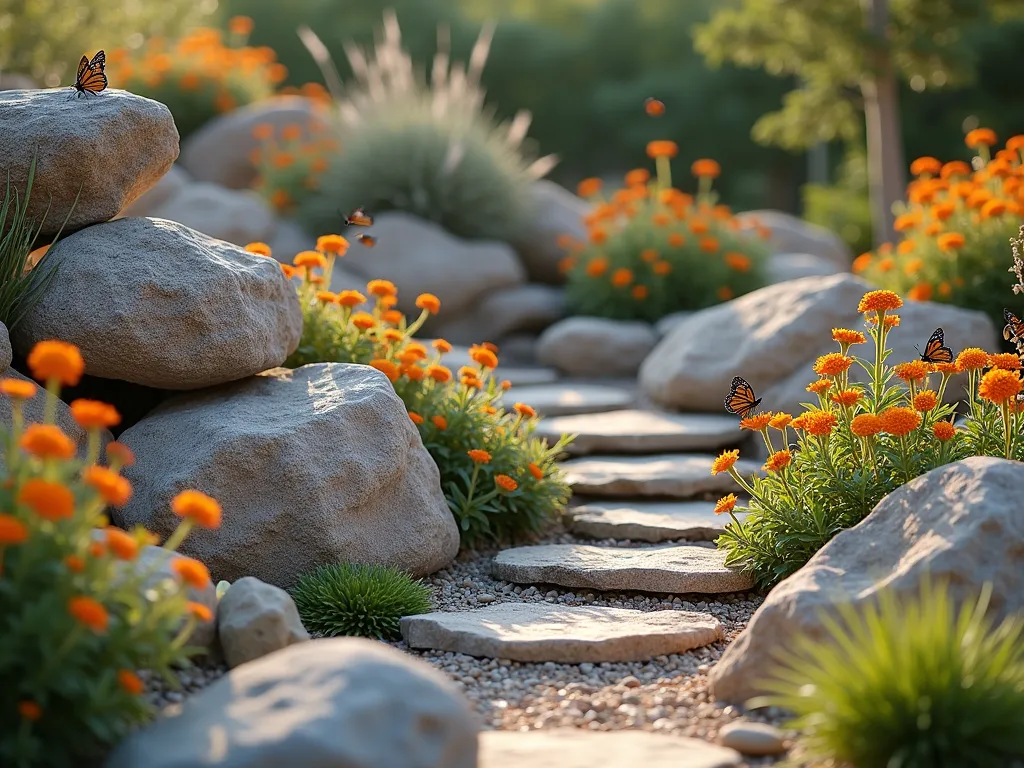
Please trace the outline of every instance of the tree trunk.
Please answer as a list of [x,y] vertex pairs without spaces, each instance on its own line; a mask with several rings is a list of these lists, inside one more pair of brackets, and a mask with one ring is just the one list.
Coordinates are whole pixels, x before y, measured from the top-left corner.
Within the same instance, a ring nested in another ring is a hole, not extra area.
[[900,123],[898,83],[889,53],[886,32],[888,20],[888,0],[863,0],[868,28],[874,38],[875,47],[869,58],[870,72],[861,83],[865,114],[869,186],[875,246],[895,240],[893,204],[902,199],[905,186],[904,158]]

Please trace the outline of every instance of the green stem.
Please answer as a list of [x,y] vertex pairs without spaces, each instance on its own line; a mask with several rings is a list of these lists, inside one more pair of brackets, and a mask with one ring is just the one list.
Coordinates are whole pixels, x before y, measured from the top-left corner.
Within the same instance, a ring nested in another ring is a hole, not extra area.
[[176,551],[178,547],[186,537],[194,525],[191,519],[184,519],[177,528],[162,546],[162,548],[168,551]]
[[1004,429],[1005,451],[1005,456],[1007,460],[1012,460],[1012,427],[1009,400],[1001,402],[1001,410]]

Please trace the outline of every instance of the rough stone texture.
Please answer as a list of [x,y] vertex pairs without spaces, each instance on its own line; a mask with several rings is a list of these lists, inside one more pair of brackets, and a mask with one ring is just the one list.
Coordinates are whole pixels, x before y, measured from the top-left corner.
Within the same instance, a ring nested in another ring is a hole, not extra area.
[[143,217],[153,215],[154,211],[177,194],[192,181],[187,172],[182,169],[180,165],[175,164],[153,186],[135,201],[119,213],[118,217]]
[[98,225],[61,240],[47,252],[44,263],[57,264],[60,274],[16,328],[12,340],[20,355],[25,355],[38,340],[60,339],[80,346],[90,375],[168,389],[193,389],[239,379],[281,364],[299,343],[303,320],[295,292],[276,262],[202,235],[177,223],[157,219],[130,218]]
[[248,190],[231,190],[209,182],[194,182],[184,186],[175,194],[158,206],[150,213],[154,217],[177,222],[211,237],[241,246],[257,241],[264,242],[271,239],[275,228],[274,214],[262,197],[255,192]]
[[628,408],[634,404],[636,399],[635,393],[626,387],[575,381],[558,382],[556,383],[516,386],[507,394],[517,401],[526,403],[535,408],[540,414],[551,417],[577,414],[607,412]]
[[831,260],[816,255],[801,253],[794,254],[788,253],[771,255],[766,266],[766,274],[769,284],[808,277],[815,276],[821,277],[847,271]]
[[592,208],[588,203],[556,183],[546,180],[538,180],[531,187],[536,214],[533,218],[533,228],[516,247],[531,280],[556,285],[563,283],[565,279],[559,269],[559,263],[569,253],[557,245],[559,236],[567,234],[579,241],[585,241],[588,234],[583,219]]
[[742,756],[734,750],[711,744],[700,739],[630,730],[610,732],[594,732],[577,728],[525,731],[487,731],[480,734],[480,768],[639,768],[737,768],[742,765]]
[[29,216],[42,224],[40,243],[50,241],[64,225],[64,235],[112,218],[150,189],[168,170],[178,156],[178,134],[168,108],[158,102],[112,88],[95,97],[69,98],[74,92],[66,88],[59,89],[0,91],[0,178],[10,178],[13,188],[23,193],[34,154],[37,168],[28,209]]
[[0,371],[6,371],[12,363],[13,357],[13,351],[8,330],[5,324],[0,323]]
[[644,453],[709,450],[738,443],[746,439],[746,435],[739,431],[735,417],[706,414],[674,414],[636,410],[622,410],[601,414],[584,414],[542,419],[534,433],[552,443],[565,433],[577,435],[568,450],[571,454],[618,453]]
[[641,611],[601,607],[579,607],[524,603],[502,603],[467,612],[441,612],[405,617],[401,621],[403,638],[410,647],[450,651],[475,656],[529,662],[584,663],[637,661],[689,650],[723,639],[722,624],[712,615],[680,611]]
[[573,534],[599,539],[629,540],[656,543],[678,539],[697,540],[712,540],[722,533],[729,518],[714,514],[715,503],[707,501],[670,502],[624,501],[620,502],[592,502],[566,510],[566,525]]
[[302,574],[325,563],[352,562],[397,566],[418,576],[443,568],[458,552],[459,534],[439,485],[439,475],[403,405],[384,375],[365,365],[312,364],[293,370],[275,369],[243,381],[173,398],[120,436],[135,453],[137,462],[124,472],[136,488],[131,501],[113,516],[124,528],[140,522],[161,535],[168,535],[178,521],[170,511],[170,499],[183,488],[195,488],[216,497],[224,509],[224,523],[218,530],[194,530],[181,549],[206,563],[216,579],[234,580],[248,575],[287,589]]
[[785,741],[783,735],[778,728],[768,724],[745,721],[735,721],[722,727],[719,732],[719,744],[734,749],[743,754],[756,756],[781,754],[786,751]]
[[386,212],[376,216],[372,232],[379,240],[373,249],[353,245],[344,259],[345,268],[367,280],[378,278],[393,281],[398,289],[398,309],[414,317],[421,311],[415,307],[416,296],[425,292],[435,294],[441,301],[441,319],[449,320],[474,307],[485,294],[501,289],[507,289],[525,282],[525,272],[510,245],[496,241],[462,240],[448,233],[438,225],[404,212]]
[[761,692],[756,681],[769,674],[775,648],[789,647],[797,635],[823,641],[827,637],[821,616],[842,602],[860,606],[874,600],[883,588],[902,598],[916,597],[926,573],[936,580],[947,580],[956,601],[978,592],[986,581],[994,584],[990,608],[995,619],[1024,609],[1024,518],[1019,501],[1024,493],[1024,464],[988,457],[974,457],[939,468],[917,478],[885,497],[861,524],[839,534],[813,556],[803,568],[776,586],[710,674],[716,698],[739,703]]
[[457,344],[470,344],[485,341],[493,341],[518,332],[541,332],[565,315],[564,291],[560,288],[541,284],[527,284],[493,291],[480,298],[479,302],[470,312],[446,322],[444,312],[433,322],[427,324],[427,331]]
[[741,230],[758,224],[771,230],[771,236],[766,242],[774,254],[811,254],[830,261],[842,270],[849,270],[854,255],[849,246],[836,234],[825,228],[805,221],[788,213],[771,210],[760,210],[737,214],[736,218],[740,225]]
[[214,765],[220,768],[279,768],[287,766],[310,768],[474,768],[477,764],[477,727],[464,700],[444,676],[424,663],[374,641],[354,638],[335,638],[297,644],[233,670],[205,690],[187,699],[179,712],[164,717],[126,738],[108,760],[106,768],[191,768]]
[[657,342],[656,332],[650,324],[638,321],[624,321],[593,317],[575,316],[555,323],[542,333],[537,342],[537,359],[543,364],[552,366],[569,375],[605,377],[634,375]]
[[248,189],[256,179],[257,171],[251,160],[252,151],[259,149],[262,142],[254,137],[253,130],[258,124],[272,125],[277,133],[287,125],[298,125],[307,137],[312,133],[326,129],[326,117],[313,101],[300,96],[281,96],[235,110],[211,120],[185,140],[182,147],[181,164],[196,180],[212,182],[231,189]]
[[571,544],[559,545],[521,546],[499,552],[492,561],[492,571],[495,577],[521,584],[554,584],[562,587],[662,593],[696,593],[711,594],[749,590],[753,583],[750,577],[725,567],[725,552],[702,545],[672,545],[647,548],[618,548]]
[[[655,496],[686,499],[709,493],[722,493],[736,490],[738,486],[728,473],[710,474],[714,456],[699,454],[663,454],[648,456],[600,456],[575,458],[561,463],[566,475],[566,480],[577,494],[610,497]],[[747,477],[761,472],[758,464],[742,459],[735,466],[740,475]]]
[[[805,386],[817,377],[811,368],[817,356],[839,350],[831,335],[832,327],[864,330],[863,316],[857,312],[858,300],[874,286],[848,273],[796,280],[763,288],[727,303],[696,313],[672,330],[655,348],[641,367],[639,377],[641,390],[657,404],[679,410],[721,412],[733,377],[740,374],[752,385],[766,409],[799,413],[799,403],[811,401]],[[893,351],[888,364],[919,358],[914,345],[923,346],[936,327],[944,328],[946,344],[956,353],[967,347],[996,348],[995,328],[983,313],[930,302],[907,302],[899,311],[902,323],[888,335],[887,343]],[[959,374],[946,387],[946,399],[951,401],[961,397],[967,380]],[[873,342],[853,348],[853,354],[873,358]],[[852,380],[867,381],[867,374],[856,365],[850,368]]]
[[284,590],[251,577],[243,577],[231,585],[220,601],[217,622],[217,630],[226,663],[231,668],[250,662],[293,644],[309,640],[309,635],[303,626],[293,599]]

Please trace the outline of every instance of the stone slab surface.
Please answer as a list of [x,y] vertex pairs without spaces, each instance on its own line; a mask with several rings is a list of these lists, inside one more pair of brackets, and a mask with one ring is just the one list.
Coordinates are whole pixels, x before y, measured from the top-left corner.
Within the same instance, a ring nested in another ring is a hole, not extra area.
[[497,578],[520,584],[544,583],[570,588],[581,588],[608,591],[629,591],[679,594],[684,593],[711,594],[749,590],[754,584],[749,576],[724,567],[725,553],[710,546],[692,545],[671,545],[646,548],[623,548],[570,544],[556,544],[511,548],[498,553],[492,561],[492,573]]
[[[722,533],[730,519],[728,515],[716,515],[714,511],[715,503],[707,501],[669,502],[632,501],[620,502],[596,502],[580,505],[566,511],[566,523],[570,531],[575,534],[600,539],[624,539],[654,543],[683,539],[698,541],[711,541]],[[743,513],[736,513],[742,519]]]
[[711,450],[743,442],[749,433],[740,432],[736,417],[710,414],[676,414],[653,411],[627,409],[612,412],[582,414],[542,419],[534,434],[551,442],[556,441],[563,434],[576,434],[576,438],[567,451],[577,455],[600,453],[646,453]]
[[592,732],[587,730],[566,728],[525,732],[503,731],[485,731],[480,734],[480,768],[734,768],[742,764],[742,757],[737,751],[693,738],[632,730],[608,732]]
[[539,414],[550,417],[577,414],[606,412],[629,408],[635,402],[635,393],[627,388],[613,385],[570,382],[556,383],[514,387],[506,396],[506,400],[525,403],[536,409]]
[[[725,493],[737,490],[738,486],[728,473],[711,474],[711,467],[715,457],[708,454],[688,454],[672,453],[646,456],[613,455],[575,458],[562,463],[568,482],[576,494],[603,497],[622,497],[651,496],[684,499],[691,498],[707,493]],[[758,463],[741,459],[735,466],[741,476],[748,477],[761,472]]]
[[608,607],[551,605],[547,603],[500,603],[476,610],[460,612],[438,612],[402,618],[401,625],[403,638],[410,647],[449,651],[475,656],[533,662],[582,663],[645,661],[657,656],[684,652],[722,639],[724,635],[720,621],[710,614],[670,610],[648,612]]

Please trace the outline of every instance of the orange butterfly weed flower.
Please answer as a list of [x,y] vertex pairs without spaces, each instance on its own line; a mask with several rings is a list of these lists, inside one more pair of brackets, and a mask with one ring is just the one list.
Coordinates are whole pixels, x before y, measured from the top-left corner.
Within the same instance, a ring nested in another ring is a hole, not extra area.
[[634,276],[632,270],[625,268],[619,268],[614,271],[611,278],[611,282],[614,287],[621,288],[628,287],[633,281]]
[[425,376],[425,372],[423,368],[413,364],[406,364],[402,369],[402,374],[412,381],[421,381]]
[[652,216],[651,221],[657,226],[664,227],[671,223],[671,218],[668,213],[662,212],[658,212]]
[[925,379],[930,372],[928,364],[918,360],[906,362],[897,364],[893,369],[895,375],[903,381],[920,381]]
[[926,301],[930,300],[933,294],[933,290],[930,284],[926,283],[919,283],[911,288],[907,294],[908,299],[915,301]]
[[40,341],[32,349],[26,360],[34,378],[41,381],[55,381],[64,386],[74,386],[78,384],[85,369],[85,362],[78,347],[72,344],[54,340]]
[[935,408],[938,404],[938,400],[937,393],[931,390],[923,390],[915,395],[913,402],[913,406],[915,410],[924,413],[928,412]]
[[666,261],[659,261],[653,264],[652,269],[655,274],[659,276],[666,276],[672,272],[672,265]]
[[660,255],[658,251],[654,249],[646,249],[641,252],[640,256],[643,261],[650,264],[658,261]]
[[415,412],[410,411],[408,414],[410,419],[414,424],[419,425],[424,423],[424,417],[419,414]]
[[932,430],[935,437],[941,441],[946,441],[951,439],[956,435],[957,429],[950,421],[940,420],[933,424]]
[[850,389],[839,390],[830,396],[830,400],[836,404],[845,407],[850,407],[856,405],[862,397],[862,392],[858,389]]
[[400,379],[401,373],[399,366],[393,362],[385,359],[374,359],[369,362],[369,365],[384,374],[392,383]]
[[96,490],[106,503],[112,506],[119,507],[127,503],[132,494],[132,488],[129,481],[112,470],[98,465],[94,465],[87,468],[83,473],[83,481]]
[[528,464],[527,468],[529,472],[534,478],[535,480],[540,481],[543,479],[544,475],[543,470],[536,464],[532,462]]
[[137,558],[139,548],[136,540],[126,532],[116,528],[111,527],[106,529],[106,542],[109,549],[117,558],[126,561],[131,561]]
[[19,439],[19,444],[27,453],[41,458],[70,459],[75,455],[76,449],[75,443],[58,426],[47,424],[30,424]]
[[513,405],[513,409],[521,416],[525,418],[531,418],[536,416],[536,412],[534,408],[526,404],[517,402]]
[[853,359],[840,353],[833,353],[835,352],[818,357],[812,369],[821,376],[836,376],[843,373],[849,369],[853,362]]
[[466,452],[473,462],[477,464],[487,464],[491,461],[492,457],[490,453],[481,449],[472,449]]
[[698,244],[699,249],[706,253],[717,253],[720,249],[720,243],[717,238],[708,236],[701,239]]
[[207,623],[213,620],[214,615],[211,609],[207,606],[198,602],[191,601],[187,603],[187,608],[190,614],[198,621],[203,623]]
[[664,157],[667,158],[674,158],[678,153],[678,146],[675,142],[668,140],[656,140],[648,143],[646,149],[647,154],[650,158],[655,159]]
[[779,450],[770,455],[763,467],[766,471],[773,472],[778,472],[782,470],[790,464],[793,456],[789,450]]
[[714,510],[715,514],[731,513],[736,507],[738,500],[734,493],[731,493],[721,498],[716,503]]
[[71,518],[74,513],[74,497],[72,491],[66,486],[59,482],[49,481],[39,478],[31,478],[22,485],[17,498],[18,503],[28,506],[40,517],[49,521]]
[[868,413],[862,413],[853,418],[850,425],[850,429],[853,434],[859,437],[870,437],[882,431],[882,425],[881,421],[877,415]]
[[376,326],[377,322],[373,316],[365,312],[355,312],[351,318],[351,323],[357,328],[361,330],[367,330]]
[[121,466],[132,466],[135,462],[135,458],[133,453],[129,447],[122,443],[116,441],[109,443],[106,447],[105,452],[108,460]]
[[810,392],[820,395],[827,391],[831,387],[833,382],[829,379],[823,378],[809,384],[805,389]]
[[64,565],[73,573],[80,573],[84,572],[86,565],[85,561],[80,557],[76,555],[69,555],[64,558]]
[[86,429],[110,428],[120,423],[121,417],[116,408],[110,404],[99,401],[86,399],[75,399],[70,404],[71,414],[75,421],[81,426]]
[[495,484],[504,491],[511,492],[517,490],[518,484],[516,480],[509,476],[504,474],[496,474],[494,477]]
[[712,461],[711,474],[714,475],[730,470],[738,461],[739,453],[739,449],[734,449],[725,451]]
[[941,373],[945,378],[959,372],[955,362],[951,362],[949,363],[936,363],[932,364],[931,369],[934,372]]
[[772,412],[766,412],[748,417],[741,420],[739,425],[741,429],[745,429],[753,431],[761,431],[767,428],[773,417]]
[[1013,371],[995,368],[983,374],[978,389],[978,395],[983,399],[1000,405],[1010,400],[1015,400],[1017,395],[1021,392],[1022,384],[1019,374]]
[[894,229],[899,232],[903,232],[912,229],[921,223],[921,214],[918,212],[913,212],[900,215],[894,220]]
[[14,378],[5,378],[0,380],[0,392],[15,400],[25,400],[34,397],[38,388],[32,382]]
[[179,556],[174,558],[171,563],[171,568],[182,581],[192,587],[198,590],[204,589],[210,582],[210,577],[209,572],[205,565],[198,561],[191,558],[183,557]]
[[36,702],[28,700],[21,700],[18,704],[18,714],[24,719],[31,722],[37,721],[43,716],[42,708]]
[[645,111],[648,116],[655,117],[661,117],[665,112],[665,106],[663,102],[653,97],[649,97],[645,100],[644,105]]
[[433,364],[427,367],[426,372],[427,376],[440,383],[446,383],[451,380],[452,376],[451,370],[444,366]]
[[28,529],[22,521],[12,515],[4,513],[0,513],[0,547],[8,545],[16,545],[22,543],[28,539],[29,535]]
[[228,30],[233,34],[245,36],[250,34],[254,27],[254,23],[252,19],[246,16],[237,15],[230,18],[228,22]]
[[426,311],[431,314],[436,315],[439,313],[441,304],[437,296],[430,293],[422,293],[417,298],[415,304],[418,308]]
[[431,420],[435,427],[442,431],[447,429],[448,424],[446,418],[441,415],[435,415]]
[[958,232],[947,232],[937,236],[936,241],[940,249],[947,252],[958,249],[964,246],[966,241],[964,235]]
[[635,285],[631,290],[631,294],[635,300],[643,300],[647,298],[649,294],[649,290],[647,286],[641,285]]
[[68,613],[77,621],[98,634],[106,633],[109,623],[109,614],[103,605],[93,598],[86,596],[76,596],[69,600],[67,606]]
[[858,312],[864,313],[869,312],[889,311],[898,309],[903,306],[903,301],[897,294],[889,290],[874,290],[866,293],[861,299],[858,305]]
[[366,302],[366,296],[356,290],[343,290],[337,294],[336,300],[340,306],[349,308],[357,306]]
[[1016,353],[997,353],[989,356],[988,361],[989,367],[1012,371],[1015,370],[1021,370],[1021,359]]
[[326,290],[316,291],[316,299],[323,304],[329,304],[336,303],[338,297],[336,293]]
[[602,179],[591,177],[582,180],[577,185],[577,193],[579,197],[588,198],[595,196],[599,193],[603,185]]
[[321,253],[311,250],[301,252],[294,257],[293,264],[297,267],[301,267],[309,269],[324,269],[327,265],[327,259]]
[[251,242],[244,246],[244,250],[259,256],[270,257],[272,256],[272,248],[266,243],[257,241],[255,242]]
[[920,426],[922,419],[921,415],[911,408],[900,406],[896,406],[885,409],[879,415],[882,431],[897,437],[904,437]]
[[700,178],[709,178],[714,179],[721,175],[721,168],[719,163],[712,159],[697,159],[691,166],[691,171],[694,176]]
[[686,245],[686,237],[681,233],[673,232],[668,235],[667,242],[670,247],[680,248]]
[[970,148],[976,148],[980,146],[984,146],[991,147],[997,143],[997,135],[991,129],[985,128],[977,128],[968,132],[965,138],[965,144]]
[[744,254],[736,252],[729,252],[724,255],[724,260],[727,267],[735,271],[746,272],[751,268],[751,261],[749,257]]
[[345,238],[337,234],[328,234],[318,237],[316,244],[316,250],[327,253],[332,253],[343,257],[349,248],[349,241]]
[[826,436],[831,433],[837,422],[837,418],[835,414],[827,411],[812,411],[803,415],[803,429],[813,436]]
[[601,277],[609,269],[609,263],[606,257],[597,257],[588,262],[585,269],[587,275],[593,278]]
[[773,415],[768,424],[771,427],[777,430],[782,431],[793,421],[793,417],[789,413],[780,412]]
[[367,283],[367,293],[381,297],[389,297],[397,295],[397,289],[394,283],[390,281],[382,279],[375,279]]
[[384,331],[383,338],[389,342],[396,343],[404,340],[405,336],[400,330],[388,328]]
[[963,371],[979,370],[987,367],[989,360],[989,355],[983,350],[979,348],[966,348],[958,354],[955,362],[958,370]]
[[937,158],[925,156],[915,159],[910,167],[911,173],[916,176],[926,175],[925,174],[934,176],[939,174],[942,168],[942,164]]
[[864,253],[855,258],[852,264],[851,269],[854,274],[858,274],[863,272],[870,267],[873,257],[872,253]]
[[197,490],[189,489],[181,492],[175,496],[171,503],[172,512],[179,517],[190,520],[201,527],[214,530],[220,526],[222,518],[222,506],[214,499],[208,495]]
[[650,180],[650,173],[647,169],[641,168],[631,170],[625,174],[624,180],[627,187],[632,187],[645,185]]
[[496,354],[491,350],[483,346],[474,346],[470,348],[470,356],[472,360],[483,367],[492,369],[497,367],[499,362]]
[[833,340],[844,345],[849,345],[866,343],[866,337],[864,333],[859,331],[842,328],[832,328],[832,336]]

